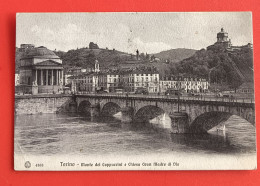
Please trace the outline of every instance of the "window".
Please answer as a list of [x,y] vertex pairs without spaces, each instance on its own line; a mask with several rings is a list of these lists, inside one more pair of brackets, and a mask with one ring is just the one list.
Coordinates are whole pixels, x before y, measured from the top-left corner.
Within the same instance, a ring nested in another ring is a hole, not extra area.
[[30,85],[31,80],[29,76],[28,79],[28,85]]

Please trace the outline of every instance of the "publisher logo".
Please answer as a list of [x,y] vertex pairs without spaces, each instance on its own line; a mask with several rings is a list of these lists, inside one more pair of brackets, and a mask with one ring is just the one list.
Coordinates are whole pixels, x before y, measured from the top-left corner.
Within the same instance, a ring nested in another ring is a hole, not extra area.
[[31,167],[31,163],[28,161],[26,161],[24,165],[26,169],[27,168],[30,168]]

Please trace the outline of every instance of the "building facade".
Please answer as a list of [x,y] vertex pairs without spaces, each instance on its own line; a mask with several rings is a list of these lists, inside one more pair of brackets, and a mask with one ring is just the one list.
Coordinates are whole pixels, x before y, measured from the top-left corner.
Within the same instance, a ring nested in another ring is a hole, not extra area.
[[26,55],[20,60],[20,87],[18,87],[20,92],[32,94],[45,93],[57,93],[62,90],[63,82],[63,70],[62,61],[53,51],[49,50],[45,47],[42,46],[40,47],[30,49]]
[[[116,92],[117,89],[121,89],[125,92],[135,92],[139,88],[143,88],[147,89],[147,91],[151,93],[155,93],[159,92],[159,73],[156,71],[150,71],[146,70],[142,71],[138,70],[124,71],[114,71],[102,72],[95,70],[90,73],[83,73],[79,75],[75,76],[69,77],[74,83],[75,87],[76,86],[78,91],[94,92],[98,90],[105,90],[109,92]],[[95,69],[99,68],[95,65]]]
[[237,93],[248,94],[254,94],[254,83],[252,82],[245,82],[247,83],[243,83],[237,90]]
[[208,91],[209,87],[209,83],[207,79],[206,78],[188,77],[177,77],[171,76],[173,77],[163,77],[160,81],[160,92],[165,92],[169,89],[179,90],[186,93],[204,93]]
[[15,73],[15,86],[21,85],[20,84],[20,74],[19,73]]
[[158,93],[159,91],[159,74],[157,71],[153,71],[146,70],[142,71],[132,71],[134,72],[130,73],[128,87],[130,88],[130,92],[134,92],[139,88],[145,88],[150,93]]

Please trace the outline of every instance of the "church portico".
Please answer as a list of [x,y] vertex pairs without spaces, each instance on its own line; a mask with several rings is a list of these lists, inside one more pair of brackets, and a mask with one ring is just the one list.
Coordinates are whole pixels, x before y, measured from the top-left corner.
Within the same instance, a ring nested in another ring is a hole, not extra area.
[[33,74],[34,79],[33,84],[36,85],[40,86],[42,85],[46,86],[51,85],[59,85],[63,84],[62,82],[62,78],[63,70],[61,69],[35,69],[32,74]]
[[62,82],[63,69],[61,68],[55,69],[51,68],[53,69],[36,68],[38,69],[34,69],[32,75],[33,73],[34,80],[32,85],[37,86],[38,86],[38,93],[55,93],[62,89],[63,81]]

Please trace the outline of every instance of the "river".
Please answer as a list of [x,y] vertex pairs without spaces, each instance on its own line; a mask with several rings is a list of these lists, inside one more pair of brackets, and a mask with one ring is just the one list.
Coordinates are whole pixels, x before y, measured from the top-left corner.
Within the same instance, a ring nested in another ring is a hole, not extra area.
[[141,155],[157,153],[167,154],[168,155],[182,153],[194,153],[207,155],[214,154],[218,154],[243,155],[256,153],[256,144],[255,127],[251,124],[237,116],[232,116],[225,122],[226,132],[211,132],[208,134],[199,135],[183,134],[171,134],[169,121],[156,118],[150,121],[150,123],[134,125],[128,122],[123,122],[120,113],[112,118],[89,118],[76,114],[47,114],[25,115],[19,115],[15,116],[15,154],[43,155],[50,156],[55,154],[64,155],[100,155],[104,154],[109,155],[117,154],[126,155]]

